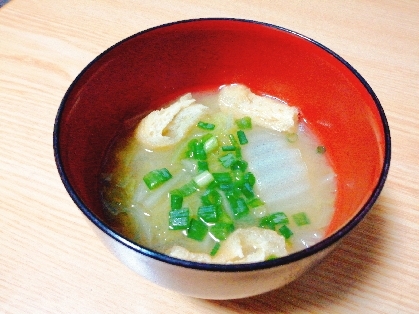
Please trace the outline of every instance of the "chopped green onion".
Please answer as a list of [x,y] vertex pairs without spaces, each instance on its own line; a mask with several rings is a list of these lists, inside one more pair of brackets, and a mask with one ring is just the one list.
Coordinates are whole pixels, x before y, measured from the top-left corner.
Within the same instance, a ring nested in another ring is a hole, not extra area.
[[234,187],[232,178],[229,172],[224,172],[220,173],[213,173],[213,176],[216,183],[216,185],[220,190],[225,191],[232,190],[233,188]]
[[239,128],[240,129],[251,129],[252,127],[251,117],[247,116],[240,119],[235,120],[236,124]]
[[220,190],[227,192],[225,191],[232,191],[234,187],[234,184],[232,183],[221,183],[217,185]]
[[193,180],[180,187],[180,188],[173,191],[170,193],[182,195],[184,197],[188,196],[198,191],[199,190],[197,185],[194,180]]
[[199,173],[204,171],[208,171],[209,170],[209,166],[207,161],[198,161],[197,164],[197,169]]
[[281,226],[278,230],[278,232],[286,239],[290,238],[293,234],[293,233],[289,227],[285,225]]
[[169,213],[169,228],[173,230],[183,230],[188,228],[189,224],[189,209],[187,208],[180,208],[182,209],[171,210]]
[[294,221],[298,226],[302,226],[305,225],[310,224],[310,221],[306,213],[304,212],[299,212],[299,213],[292,215]]
[[236,146],[230,145],[226,145],[221,147],[222,151],[234,151],[236,150]]
[[259,225],[259,227],[266,229],[275,230],[276,225],[268,218],[270,217],[264,217],[260,220]]
[[231,193],[236,197],[242,197],[243,194],[240,187],[236,186],[233,186],[233,189],[229,191],[226,191],[226,193],[232,194]]
[[326,152],[326,148],[323,146],[317,146],[317,150],[316,148],[317,153],[322,154]]
[[214,173],[212,174],[216,183],[218,184],[223,183],[232,183],[233,181],[233,180],[229,172],[220,172],[218,173]]
[[269,215],[269,217],[272,221],[273,223],[278,224],[285,224],[289,223],[289,220],[286,214],[282,212],[276,212],[276,213]]
[[240,171],[245,172],[247,168],[248,164],[246,161],[242,160],[235,160],[230,166],[231,170],[242,170]]
[[203,221],[192,218],[189,227],[187,231],[187,237],[198,241],[202,241],[205,237],[208,231],[208,227],[207,226]]
[[153,170],[146,174],[143,178],[143,180],[149,189],[152,190],[157,188],[170,179],[172,176],[169,171],[165,168],[161,168],[163,169],[159,169]]
[[288,142],[293,143],[297,141],[298,139],[298,134],[296,133],[287,133],[286,138]]
[[188,148],[187,153],[186,151],[186,156],[190,158],[193,158],[194,156],[194,152],[195,146],[198,142],[199,141],[195,138],[189,141],[187,146]]
[[234,222],[232,218],[222,207],[222,205],[221,205],[217,208],[219,212],[219,222],[216,223],[223,223],[232,225],[234,228]]
[[200,137],[200,141],[204,143],[212,137],[214,137],[214,135],[210,133],[207,133],[205,134]]
[[215,125],[211,123],[207,123],[202,121],[199,121],[197,125],[199,128],[207,130],[214,130],[215,126]]
[[228,154],[223,156],[218,159],[225,168],[230,168],[231,164],[235,161],[236,161],[236,157],[231,153]]
[[215,256],[219,249],[221,245],[220,242],[216,242],[210,253],[210,256]]
[[236,158],[240,159],[241,157],[242,159],[242,150],[240,146],[237,146],[236,149]]
[[278,212],[264,217],[260,220],[259,226],[263,228],[265,228],[275,230],[276,225],[281,224],[285,224],[289,223],[289,218],[282,212]]
[[198,188],[202,188],[206,186],[213,181],[214,181],[214,178],[211,173],[207,170],[202,172],[193,178],[193,181],[197,184]]
[[255,194],[254,195],[253,187],[247,182],[245,182],[241,187],[241,191],[246,198],[250,199],[254,198]]
[[175,192],[174,193],[170,192],[171,210],[180,209],[182,206],[183,201],[183,197],[179,192],[179,194]]
[[252,208],[256,208],[261,206],[265,204],[260,198],[255,198],[251,199],[251,200],[247,202],[248,206]]
[[249,209],[244,199],[240,197],[237,197],[231,194],[227,195],[226,196],[231,210],[235,218],[237,219],[241,218],[245,216],[249,213]]
[[212,190],[216,188],[217,188],[217,183],[215,181],[215,180],[211,182],[207,187],[207,189]]
[[233,223],[223,222],[218,222],[209,228],[209,232],[212,237],[216,240],[218,241],[222,241],[226,239],[234,230],[235,228]]
[[233,134],[229,134],[229,138],[231,143],[231,145],[236,146],[238,146],[238,143]]
[[201,197],[201,202],[202,200],[203,205],[220,205],[222,202],[222,197],[220,193],[217,190],[213,189],[207,189],[203,194]]
[[217,149],[218,147],[218,142],[216,137],[211,134],[208,134],[211,136],[207,138],[204,137],[203,139],[204,151],[208,153],[213,151]]
[[231,196],[236,197],[236,198],[241,196],[241,193],[237,193],[235,187],[233,183],[227,184],[229,183],[224,183],[226,184],[221,184],[217,187],[222,191],[223,191],[225,196],[227,197]]
[[243,185],[245,183],[244,176],[243,172],[239,169],[235,170],[234,170],[231,172],[233,181],[235,185],[239,187]]
[[[215,135],[210,133],[195,137],[187,143],[186,154],[189,158],[195,158],[197,174],[191,181],[170,192],[169,228],[173,230],[187,230],[184,234],[189,238],[199,241],[203,241],[209,232],[211,236],[216,242],[211,252],[212,257],[216,254],[220,246],[220,242],[226,239],[236,228],[234,220],[243,218],[250,213],[250,208],[255,208],[265,204],[255,193],[254,188],[256,179],[252,172],[247,172],[248,164],[242,157],[242,145],[248,144],[248,139],[243,129],[251,129],[252,125],[250,117],[245,117],[236,121],[239,129],[235,134],[229,134],[227,142],[223,142],[222,147]],[[201,205],[192,214],[188,208],[182,207],[184,198],[200,190],[204,190],[200,194]],[[280,222],[287,223],[277,217],[280,214],[276,213],[261,219],[260,226],[275,230]],[[199,120],[197,126],[202,129],[213,130],[216,125]],[[222,172],[209,173],[210,168],[217,169],[222,165],[226,169]],[[217,158],[221,165],[213,163]],[[288,234],[283,227],[284,237]],[[224,209],[227,203],[228,208]]]
[[244,181],[248,183],[252,186],[254,186],[254,185],[256,181],[256,179],[253,173],[249,172],[248,172],[244,174]]
[[214,223],[218,221],[219,215],[218,211],[217,210],[217,206],[215,205],[206,205],[204,206],[200,206],[197,213],[199,218],[205,222],[208,223]]
[[247,144],[248,142],[248,140],[244,132],[245,131],[240,130],[238,131],[237,132],[237,136],[240,144],[243,145]]
[[203,142],[195,141],[192,149],[193,153],[193,158],[197,159],[198,160],[205,160],[207,157],[206,152],[204,148],[204,144]]

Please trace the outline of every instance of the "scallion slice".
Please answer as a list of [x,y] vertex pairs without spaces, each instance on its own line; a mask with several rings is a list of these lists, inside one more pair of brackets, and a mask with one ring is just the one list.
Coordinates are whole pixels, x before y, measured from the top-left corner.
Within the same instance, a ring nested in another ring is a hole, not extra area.
[[251,129],[252,127],[251,117],[247,116],[240,119],[235,120],[236,124],[239,128],[240,129]]
[[236,153],[236,158],[240,159],[241,157],[242,159],[242,150],[240,146],[238,146],[235,151]]
[[235,195],[231,194],[227,195],[226,196],[231,210],[233,214],[236,219],[239,219],[249,214],[249,209],[244,199],[240,197],[236,197]]
[[197,184],[198,188],[202,188],[205,187],[211,183],[214,179],[213,175],[207,170],[200,173],[192,179]]
[[169,228],[173,230],[184,230],[188,228],[189,224],[189,209],[187,208],[180,208],[182,209],[171,210],[169,213]]
[[209,166],[207,161],[198,161],[197,164],[197,169],[199,173],[204,171],[208,171],[209,170]]
[[217,222],[219,217],[219,213],[216,205],[206,205],[198,207],[198,211],[197,214],[200,219],[207,223],[213,223]]
[[230,145],[225,145],[221,147],[222,151],[234,151],[236,150],[236,146]]
[[259,198],[255,198],[251,199],[251,200],[247,202],[248,206],[252,208],[256,208],[264,205],[265,203]]
[[233,223],[223,222],[218,222],[209,228],[209,232],[212,238],[213,238],[218,241],[222,241],[226,239],[235,229],[234,225]]
[[182,195],[184,197],[188,196],[198,191],[199,189],[197,185],[194,180],[191,181],[185,184],[181,187],[180,188],[173,191],[170,193]]
[[207,189],[203,194],[201,197],[201,201],[203,205],[220,205],[222,202],[222,197],[220,193],[215,189]]
[[234,186],[232,177],[231,176],[229,172],[223,172],[219,173],[213,173],[213,175],[216,185],[219,189],[223,191],[227,191],[232,190]]
[[276,225],[281,224],[288,224],[289,220],[285,213],[281,212],[279,212],[263,217],[260,221],[259,227],[275,230]]
[[187,232],[187,237],[193,239],[197,241],[202,241],[205,237],[208,232],[208,227],[203,221],[196,219],[192,218],[188,229]]
[[289,239],[293,234],[293,233],[290,228],[286,225],[282,225],[278,230],[278,234],[279,232],[285,239]]
[[244,176],[243,172],[241,170],[237,169],[238,170],[234,170],[231,172],[232,176],[233,184],[234,182],[235,186],[240,187],[245,183]]
[[186,157],[190,158],[194,158],[194,152],[195,146],[198,142],[198,141],[195,137],[188,142],[187,148],[188,148],[186,152]]
[[218,159],[225,168],[230,168],[231,164],[236,161],[236,157],[231,153],[228,154],[223,156]]
[[231,145],[236,146],[238,146],[238,143],[234,135],[233,134],[229,134],[229,138],[231,143]]
[[216,183],[218,184],[223,183],[232,183],[233,181],[233,180],[230,173],[228,172],[217,172],[212,174]]
[[215,126],[214,124],[201,121],[199,121],[197,125],[199,128],[207,130],[214,130]]
[[152,190],[157,188],[167,181],[172,177],[171,173],[165,168],[161,168],[163,169],[159,169],[153,170],[146,174],[143,178],[143,180],[149,189]]
[[276,226],[275,223],[272,222],[272,220],[270,220],[268,216],[261,218],[260,222],[259,223],[259,227],[266,229],[275,230]]
[[220,183],[219,185],[218,183],[218,188],[223,191],[225,192],[230,191],[232,191],[234,188],[234,184],[232,183]]
[[247,168],[248,164],[246,161],[242,160],[235,160],[230,166],[231,170],[239,170],[243,172],[245,172]]
[[209,153],[217,149],[219,144],[218,143],[217,138],[211,134],[209,134],[210,136],[206,138],[205,136],[202,140],[203,140],[204,149],[206,153]]
[[244,145],[248,143],[248,140],[244,131],[240,130],[238,132],[237,130],[237,135],[240,145]]
[[193,153],[193,157],[198,160],[205,160],[207,157],[206,152],[204,148],[204,143],[199,141],[195,141],[192,149]]
[[179,209],[182,207],[183,200],[183,196],[179,193],[174,192],[172,193],[171,191],[170,196],[171,208],[172,210]]
[[289,223],[289,220],[286,214],[282,212],[277,212],[275,213],[270,215],[269,218],[276,224],[285,224]]
[[251,183],[245,182],[241,187],[241,191],[243,194],[247,199],[253,199],[255,196],[253,189],[253,187],[249,184]]
[[301,226],[310,224],[310,221],[306,213],[304,212],[300,212],[293,215],[292,216],[292,217],[294,221],[297,225],[297,226]]
[[244,181],[249,183],[251,186],[255,186],[254,185],[256,181],[256,179],[253,173],[249,172],[248,172],[244,174]]
[[210,256],[215,256],[218,251],[219,250],[221,246],[220,242],[216,242],[212,249],[210,253]]

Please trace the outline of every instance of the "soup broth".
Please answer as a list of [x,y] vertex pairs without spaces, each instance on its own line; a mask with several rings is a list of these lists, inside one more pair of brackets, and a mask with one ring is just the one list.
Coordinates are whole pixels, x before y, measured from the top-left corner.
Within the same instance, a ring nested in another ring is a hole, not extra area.
[[[166,254],[175,246],[200,255],[217,257],[217,251],[235,230],[255,230],[251,229],[272,230],[284,240],[286,252],[291,253],[309,247],[322,239],[333,214],[336,191],[336,177],[327,159],[327,149],[321,145],[303,121],[299,121],[293,132],[281,132],[252,123],[253,119],[237,119],[219,109],[219,91],[192,94],[195,101],[209,108],[199,119],[206,125],[192,127],[180,142],[168,148],[151,149],[139,141],[135,134],[136,128],[128,127],[119,134],[109,149],[103,165],[102,196],[108,222],[114,229],[133,241],[141,245]],[[191,143],[210,137],[216,138],[216,147],[206,153],[205,159],[201,160],[191,156]],[[170,218],[173,211],[173,196],[175,192],[187,187],[191,182],[195,183],[192,193],[182,197],[180,209],[188,209],[188,216],[181,212],[177,218]],[[156,188],[150,189],[144,180],[144,176],[157,169],[166,169],[172,176]],[[231,191],[222,184],[219,173],[228,173],[233,181]],[[190,236],[195,225],[199,229],[204,225],[204,233],[197,238]],[[226,164],[231,156],[233,162],[241,161],[236,168]],[[187,226],[183,228],[177,228],[174,222],[183,220]],[[246,143],[241,142],[238,131],[245,134]],[[235,181],[248,182],[234,189]],[[211,207],[210,197],[218,208]],[[238,208],[232,207],[231,196]],[[210,174],[196,179],[201,173]],[[250,128],[246,121],[251,123]]]

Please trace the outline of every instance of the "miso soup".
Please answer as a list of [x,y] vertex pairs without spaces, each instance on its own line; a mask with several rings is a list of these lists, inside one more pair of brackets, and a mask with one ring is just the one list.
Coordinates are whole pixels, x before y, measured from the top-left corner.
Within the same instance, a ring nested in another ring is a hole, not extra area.
[[[247,101],[256,107],[234,105],[221,108],[220,102],[232,98],[220,90],[189,95],[164,107],[177,106],[182,109],[172,114],[172,122],[166,111],[155,112],[155,116],[167,120],[162,127],[154,120],[132,124],[121,131],[109,149],[103,165],[102,183],[102,198],[108,222],[116,231],[145,247],[180,258],[213,263],[238,263],[255,262],[278,257],[309,247],[322,239],[333,215],[336,192],[336,177],[327,159],[327,147],[322,146],[302,120],[294,115],[295,125],[285,126],[286,130],[277,130],[271,125],[269,108],[277,106],[291,107],[280,100],[267,96],[256,96],[243,86],[238,86],[245,95],[234,94],[234,101]],[[189,112],[182,112],[191,104],[201,104]],[[185,116],[190,125],[186,129],[184,121]],[[193,114],[196,121],[189,122]],[[269,104],[265,108],[265,99]],[[278,114],[273,110],[272,115]]]

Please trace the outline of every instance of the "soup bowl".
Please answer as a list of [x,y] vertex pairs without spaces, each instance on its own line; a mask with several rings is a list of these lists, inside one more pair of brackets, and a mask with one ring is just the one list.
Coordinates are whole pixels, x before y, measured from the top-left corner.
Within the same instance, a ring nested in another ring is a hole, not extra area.
[[[283,286],[297,278],[323,258],[361,221],[372,207],[383,187],[390,166],[390,132],[383,109],[371,88],[356,70],[334,52],[317,42],[302,35],[284,28],[254,21],[231,19],[199,19],[171,23],[143,31],[119,42],[95,58],[77,77],[67,91],[61,103],[55,122],[53,140],[55,159],[59,174],[68,193],[102,241],[117,258],[134,271],[157,285],[193,297],[212,299],[242,298],[263,293]],[[330,162],[337,176],[337,192],[334,214],[324,239],[310,247],[283,257],[262,262],[242,264],[208,264],[177,259],[135,243],[114,230],[107,224],[101,199],[99,179],[102,160],[111,142],[125,121],[159,107],[187,92],[211,90],[230,83],[242,83],[257,93],[271,95],[298,107],[301,116],[328,150]]]

